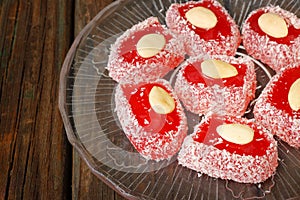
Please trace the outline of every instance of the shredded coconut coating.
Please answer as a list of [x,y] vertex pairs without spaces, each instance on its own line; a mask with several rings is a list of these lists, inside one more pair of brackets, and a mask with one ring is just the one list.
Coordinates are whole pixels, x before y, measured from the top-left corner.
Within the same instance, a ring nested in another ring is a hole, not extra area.
[[[265,131],[262,127],[258,127],[260,131],[260,134],[264,134],[270,142],[270,144],[266,151],[266,154],[262,156],[257,156],[233,154],[225,150],[220,150],[213,146],[194,141],[193,139],[198,129],[201,129],[202,124],[204,124],[208,118],[195,127],[194,133],[186,137],[178,156],[178,160],[179,164],[186,167],[201,173],[203,173],[216,178],[227,179],[243,183],[259,183],[266,180],[273,175],[278,165],[278,160],[277,143],[269,132]],[[231,118],[232,122],[250,125],[252,127],[257,125],[252,122],[242,118]]]
[[[227,16],[227,20],[231,23],[231,35],[227,36],[222,36],[222,40],[211,40],[207,41],[202,38],[196,33],[187,26],[189,22],[180,15],[178,8],[184,4],[179,4],[175,3],[170,6],[166,13],[166,23],[170,30],[177,34],[180,39],[185,43],[186,51],[189,56],[197,56],[200,54],[206,53],[210,55],[220,54],[229,55],[235,55],[236,52],[241,40],[239,29],[235,22],[224,7],[217,1],[211,1],[213,5],[220,9]],[[187,4],[197,4],[200,2],[191,1]]]
[[215,55],[210,58],[218,59],[229,63],[246,64],[247,68],[246,73],[244,79],[244,83],[242,87],[233,86],[227,87],[228,86],[212,85],[208,85],[201,83],[195,84],[188,81],[183,74],[184,70],[189,63],[201,62],[205,59],[201,56],[195,57],[188,59],[179,72],[176,80],[174,89],[177,95],[182,102],[186,109],[192,112],[197,114],[204,115],[211,112],[227,115],[243,116],[251,100],[255,97],[256,83],[256,75],[253,62],[249,58],[245,57],[241,57],[235,58],[230,56],[222,55]]
[[260,124],[266,128],[271,131],[272,134],[277,135],[281,139],[286,142],[291,146],[298,148],[300,147],[300,118],[296,116],[289,115],[286,111],[279,109],[272,104],[269,99],[270,95],[272,95],[274,86],[277,84],[281,76],[288,68],[280,73],[274,76],[263,91],[259,98],[258,98],[253,111],[256,121]]
[[157,32],[164,35],[172,35],[172,37],[161,51],[156,55],[147,59],[144,63],[138,62],[138,61],[134,64],[125,61],[120,50],[120,48],[123,44],[125,42],[133,37],[135,32],[139,30],[142,30],[148,27],[152,24],[158,23],[158,19],[155,17],[150,17],[144,21],[137,24],[123,33],[116,41],[111,47],[111,51],[108,60],[108,65],[106,68],[109,72],[109,76],[112,77],[115,81],[125,83],[135,83],[143,81],[153,81],[164,76],[170,71],[179,65],[184,59],[185,53],[184,49],[184,45],[177,39],[173,33],[164,26],[159,24],[159,26],[164,28],[162,33]]
[[266,12],[271,12],[277,14],[283,18],[284,18],[288,25],[289,26],[293,26],[298,30],[300,27],[300,21],[295,14],[288,11],[282,9],[278,6],[268,6],[251,12],[248,17],[245,21],[242,27],[243,44],[248,54],[257,59],[268,65],[277,72],[291,65],[298,65],[300,62],[300,35],[293,40],[290,44],[281,44],[271,40],[267,34],[263,36],[254,31],[250,26],[248,19],[253,15],[259,11],[262,10]]
[[120,84],[116,88],[115,97],[116,107],[115,109],[121,125],[124,132],[135,148],[140,150],[139,152],[144,158],[153,160],[158,161],[165,159],[169,159],[178,152],[180,148],[183,141],[187,134],[187,120],[185,114],[178,98],[174,94],[170,85],[167,81],[162,79],[158,79],[155,83],[158,83],[164,86],[169,90],[170,94],[174,99],[176,103],[175,109],[177,109],[180,117],[180,124],[178,128],[177,132],[173,131],[167,132],[161,139],[161,134],[154,132],[149,132],[145,131],[143,127],[139,125],[138,121],[133,113],[130,105],[127,99],[124,94]]

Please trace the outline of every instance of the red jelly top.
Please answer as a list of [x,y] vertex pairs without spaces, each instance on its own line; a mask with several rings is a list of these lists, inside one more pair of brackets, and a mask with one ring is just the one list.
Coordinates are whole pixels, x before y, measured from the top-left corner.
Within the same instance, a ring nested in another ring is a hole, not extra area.
[[222,37],[232,36],[231,29],[231,25],[229,21],[227,19],[227,15],[222,11],[221,7],[214,6],[212,1],[201,1],[203,2],[195,3],[187,3],[179,7],[178,10],[182,18],[186,20],[188,19],[184,16],[190,9],[201,6],[211,10],[216,16],[218,21],[215,27],[212,28],[207,30],[207,29],[200,28],[192,25],[191,23],[187,23],[188,27],[192,30],[202,38],[207,41],[210,40],[222,40]]
[[166,114],[159,114],[154,111],[151,107],[149,100],[149,94],[153,86],[158,86],[170,93],[170,91],[164,86],[158,83],[150,83],[148,84],[141,84],[137,86],[127,85],[123,86],[123,90],[128,100],[131,107],[132,111],[136,118],[140,126],[144,127],[145,131],[149,132],[158,133],[164,135],[168,134],[172,134],[172,131],[177,132],[181,121],[178,110],[176,109],[177,105],[175,105],[175,109],[170,113]]
[[207,145],[211,145],[221,150],[226,150],[231,153],[239,154],[240,155],[261,156],[265,155],[267,149],[270,145],[270,141],[268,141],[265,135],[258,133],[262,130],[258,129],[253,123],[246,124],[254,130],[254,137],[253,141],[247,144],[242,145],[229,142],[224,139],[217,133],[216,129],[219,125],[226,124],[237,123],[227,118],[223,119],[217,117],[213,117],[205,123],[204,123],[198,128],[195,136],[193,137],[194,141],[206,144]]
[[187,81],[192,83],[195,84],[201,83],[207,86],[211,85],[216,84],[228,87],[229,86],[242,87],[244,83],[244,78],[246,74],[247,65],[245,64],[241,64],[229,63],[232,65],[237,69],[238,73],[236,76],[227,78],[220,79],[216,79],[208,77],[202,73],[201,69],[201,65],[202,61],[200,62],[196,62],[188,64],[184,70],[183,75],[187,80]]
[[120,54],[124,59],[124,61],[132,64],[141,63],[139,64],[144,64],[146,60],[150,59],[153,57],[148,58],[144,58],[139,55],[136,48],[136,45],[141,38],[145,35],[155,33],[164,35],[167,44],[172,37],[172,35],[168,34],[164,34],[164,28],[157,22],[150,25],[144,29],[143,29],[133,32],[127,40],[122,41],[122,43],[120,47]]
[[[294,26],[290,25],[288,28],[288,34],[286,37],[280,38],[275,38],[269,35],[268,36],[272,42],[273,41],[274,41],[280,44],[285,44],[287,45],[292,44],[296,37],[297,38],[300,34],[300,29],[296,29]],[[258,20],[261,15],[267,12],[263,10],[259,10],[250,17],[247,21],[249,22],[251,29],[252,29],[260,35],[263,36],[267,35],[266,33],[262,31],[258,24]]]
[[300,65],[299,67],[286,70],[285,71],[285,72],[281,74],[281,76],[278,81],[277,81],[273,87],[273,93],[272,91],[268,98],[272,105],[273,105],[278,109],[283,110],[287,113],[292,116],[297,116],[297,118],[300,118],[300,110],[296,111],[292,110],[292,109],[289,104],[288,99],[288,94],[291,86],[299,77],[300,79]]

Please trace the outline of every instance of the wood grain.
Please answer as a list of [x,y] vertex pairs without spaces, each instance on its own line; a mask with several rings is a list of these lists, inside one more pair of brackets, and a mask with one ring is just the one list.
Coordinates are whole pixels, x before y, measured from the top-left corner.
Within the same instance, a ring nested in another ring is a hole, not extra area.
[[0,110],[1,114],[0,129],[0,138],[1,156],[0,169],[1,173],[0,180],[0,199],[70,199],[71,195],[71,153],[71,148],[67,140],[58,108],[58,95],[59,76],[62,62],[72,41],[72,17],[70,8],[72,1],[68,0],[62,1],[58,0],[48,1],[39,0],[23,1],[15,1],[5,0],[1,2],[0,28],[0,58],[1,62],[0,73]]

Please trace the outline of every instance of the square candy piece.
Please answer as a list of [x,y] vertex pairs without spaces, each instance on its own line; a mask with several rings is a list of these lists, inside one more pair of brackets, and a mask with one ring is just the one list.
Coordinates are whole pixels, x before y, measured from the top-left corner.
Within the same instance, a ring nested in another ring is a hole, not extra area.
[[300,20],[294,14],[282,9],[279,7],[268,6],[251,12],[248,17],[245,21],[242,28],[243,44],[248,54],[268,65],[272,68],[277,72],[285,68],[286,66],[298,64],[300,63]]
[[261,94],[256,103],[254,109],[254,116],[257,122],[268,129],[274,134],[290,145],[299,149],[300,145],[300,66],[293,68],[288,68],[273,77]]
[[271,134],[261,127],[257,126],[253,121],[235,117],[226,117],[214,116],[212,115],[205,119],[195,127],[193,134],[187,136],[178,155],[179,164],[198,172],[206,174],[212,177],[232,180],[243,183],[258,183],[264,181],[274,174],[278,163],[277,143],[274,139]]
[[182,4],[173,3],[166,12],[166,22],[168,27],[182,39],[186,46],[187,55],[196,56],[200,54],[207,53],[211,55],[217,54],[234,55],[241,40],[239,28],[223,6],[217,1],[211,0],[204,0],[200,1],[192,1]]
[[152,81],[162,77],[181,63],[184,59],[185,54],[184,49],[184,45],[164,26],[159,23],[158,19],[154,17],[150,17],[144,21],[137,24],[122,34],[111,47],[111,51],[108,60],[108,64],[107,68],[111,77],[118,82],[125,83],[137,83],[143,81]]
[[161,160],[170,158],[178,152],[184,139],[187,134],[187,122],[185,114],[179,100],[174,94],[170,85],[167,81],[160,79],[154,82],[147,82],[136,84],[119,84],[116,89],[115,96],[116,112],[123,130],[127,137],[135,148],[144,158],[158,161]]
[[256,84],[256,76],[253,62],[248,57],[240,57],[236,58],[231,56],[221,55],[216,55],[209,58],[201,56],[188,59],[178,73],[174,89],[176,93],[184,105],[186,109],[194,113],[201,115],[211,112],[222,114],[241,116],[245,113],[249,103],[255,96]]

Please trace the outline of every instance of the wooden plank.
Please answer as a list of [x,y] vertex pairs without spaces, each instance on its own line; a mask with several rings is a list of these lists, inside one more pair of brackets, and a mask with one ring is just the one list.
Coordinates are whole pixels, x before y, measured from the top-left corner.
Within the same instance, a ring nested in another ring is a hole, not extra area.
[[58,81],[62,62],[71,43],[72,36],[71,22],[71,0],[62,1],[58,0],[48,1],[39,0],[23,1],[16,1],[5,0],[1,1],[0,58],[1,67],[0,80],[1,87],[0,92],[0,109],[1,113],[0,130],[1,161],[0,166],[0,199],[71,199],[71,158],[66,155],[71,154],[71,148],[63,131],[63,126],[58,107]]
[[[79,158],[78,154],[74,149],[73,154],[73,169],[72,192],[72,199],[87,199],[110,200],[122,200],[125,199],[117,193],[100,180],[94,175],[93,175],[91,171],[83,160]],[[76,36],[93,17],[102,9],[114,0],[76,0],[75,5],[75,14],[74,12],[75,20],[75,25],[74,23],[75,28],[74,32]]]

